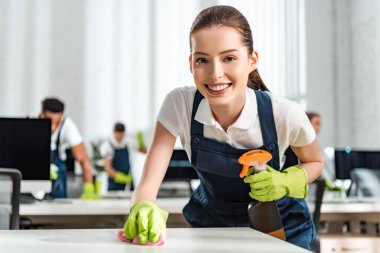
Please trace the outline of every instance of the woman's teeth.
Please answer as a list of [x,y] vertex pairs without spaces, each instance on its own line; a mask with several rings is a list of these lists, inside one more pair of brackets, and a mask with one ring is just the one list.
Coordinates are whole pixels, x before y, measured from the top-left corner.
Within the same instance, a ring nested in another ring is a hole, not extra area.
[[210,85],[207,85],[208,89],[209,89],[213,91],[220,91],[225,89],[229,87],[231,84],[226,84],[222,85],[212,85],[214,86]]

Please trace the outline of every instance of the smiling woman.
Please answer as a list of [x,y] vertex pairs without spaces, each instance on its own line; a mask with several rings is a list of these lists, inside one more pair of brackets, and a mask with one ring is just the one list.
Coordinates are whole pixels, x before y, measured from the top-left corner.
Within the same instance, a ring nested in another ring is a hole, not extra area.
[[[175,89],[168,94],[159,112],[154,138],[146,159],[142,178],[133,195],[131,213],[124,227],[126,237],[133,240],[137,235],[143,245],[148,241],[157,242],[165,230],[168,213],[154,204],[159,186],[166,172],[176,139],[178,135],[187,154],[200,179],[200,184],[183,210],[186,220],[194,227],[233,227],[248,226],[248,205],[253,199],[263,202],[276,200],[284,226],[287,241],[305,248],[310,248],[315,234],[314,227],[304,199],[307,193],[307,184],[317,178],[321,173],[323,162],[315,137],[315,133],[306,115],[299,105],[286,99],[276,97],[269,92],[257,72],[258,53],[254,51],[250,27],[245,17],[236,8],[221,5],[207,8],[199,13],[194,22],[190,31],[190,48],[189,65],[196,87],[184,87]],[[248,151],[258,149],[268,151],[273,158],[267,164],[266,170],[258,174],[247,173],[244,180],[240,178],[238,158]],[[282,168],[286,158],[283,154],[290,144],[301,164],[292,164],[287,168]]]

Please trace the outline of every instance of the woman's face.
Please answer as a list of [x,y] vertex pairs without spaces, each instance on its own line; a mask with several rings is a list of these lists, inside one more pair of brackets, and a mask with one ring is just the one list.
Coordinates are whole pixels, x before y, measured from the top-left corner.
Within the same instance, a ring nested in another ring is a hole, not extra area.
[[236,29],[226,26],[213,27],[200,29],[191,35],[191,54],[189,58],[190,68],[196,85],[201,94],[209,101],[210,105],[218,106],[233,103],[238,99],[245,101],[245,92],[247,85],[248,77],[249,73],[256,69],[258,58],[256,51],[249,55],[247,47],[243,44],[241,35]]

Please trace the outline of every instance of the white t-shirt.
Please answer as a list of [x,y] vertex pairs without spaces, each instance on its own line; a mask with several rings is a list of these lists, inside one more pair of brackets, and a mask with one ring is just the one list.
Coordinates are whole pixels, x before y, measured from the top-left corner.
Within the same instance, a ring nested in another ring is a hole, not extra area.
[[[127,147],[129,151],[130,150],[129,146],[126,141],[127,140],[123,140],[120,143],[115,140],[113,137],[108,140],[104,141],[101,145],[99,149],[101,157],[103,158],[110,159],[112,160],[114,156],[114,148],[119,149],[121,149]],[[112,147],[111,145],[112,143]]]
[[[202,99],[196,112],[195,119],[204,125],[204,137],[221,142],[227,143],[236,148],[243,149],[253,149],[262,146],[263,142],[258,115],[256,97],[254,90],[247,88],[245,105],[238,119],[225,131],[215,119],[212,113],[209,105],[207,99]],[[315,132],[302,108],[296,103],[286,99],[277,97],[270,93],[268,93],[271,98],[274,117],[278,139],[280,158],[280,166],[282,167],[286,158],[284,155],[285,150],[290,146],[298,147],[307,145],[312,143],[316,136]],[[163,103],[158,116],[158,121],[174,136],[179,136],[182,144],[187,153],[189,158],[191,158],[191,116],[196,87],[187,86],[187,87],[176,88],[167,95]]]
[[[61,160],[66,160],[66,155],[65,150],[69,148],[73,147],[83,142],[83,139],[77,127],[73,121],[68,117],[64,116],[61,121],[59,126],[52,135],[51,138],[51,149],[52,151],[56,149],[56,144],[58,136],[59,129],[61,128],[60,138],[59,155]],[[63,121],[63,126],[62,124]]]

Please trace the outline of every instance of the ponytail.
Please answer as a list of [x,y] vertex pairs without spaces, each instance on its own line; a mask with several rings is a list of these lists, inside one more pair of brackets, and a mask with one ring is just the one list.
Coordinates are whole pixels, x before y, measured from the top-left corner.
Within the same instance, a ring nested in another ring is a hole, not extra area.
[[256,69],[250,73],[248,79],[248,87],[254,89],[254,90],[258,90],[269,91],[269,90],[266,86],[261,78],[259,73],[257,69]]

